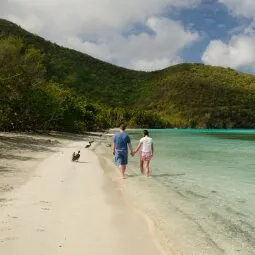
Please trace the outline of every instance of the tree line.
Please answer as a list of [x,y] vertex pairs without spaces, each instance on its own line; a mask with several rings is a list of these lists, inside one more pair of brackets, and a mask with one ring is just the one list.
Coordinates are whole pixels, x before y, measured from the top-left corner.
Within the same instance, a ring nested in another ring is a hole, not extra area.
[[0,39],[0,130],[9,131],[20,131],[55,130],[73,132],[80,132],[95,130],[104,130],[117,125],[121,122],[126,121],[130,127],[134,127],[161,128],[166,126],[167,122],[163,120],[160,116],[150,111],[146,111],[117,107],[108,106],[99,102],[94,102],[88,97],[83,96],[66,84],[62,84],[48,78],[46,56],[41,50],[31,46],[27,47],[21,38],[12,36]]

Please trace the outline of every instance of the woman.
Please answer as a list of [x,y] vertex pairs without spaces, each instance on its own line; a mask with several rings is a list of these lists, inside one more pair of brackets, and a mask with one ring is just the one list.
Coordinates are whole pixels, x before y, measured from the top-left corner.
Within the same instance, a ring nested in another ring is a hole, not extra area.
[[153,156],[154,151],[154,147],[153,142],[151,137],[149,137],[149,133],[148,130],[144,130],[143,133],[144,137],[142,138],[141,139],[137,147],[133,152],[133,154],[134,156],[136,152],[140,150],[140,167],[141,173],[144,173],[144,169],[145,170],[145,174],[148,178],[149,174],[149,167],[150,161]]

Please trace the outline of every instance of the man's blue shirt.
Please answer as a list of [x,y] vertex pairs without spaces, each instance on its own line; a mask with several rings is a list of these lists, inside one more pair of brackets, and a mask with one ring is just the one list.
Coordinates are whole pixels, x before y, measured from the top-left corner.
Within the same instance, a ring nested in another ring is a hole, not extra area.
[[116,133],[113,139],[113,140],[115,144],[115,149],[119,151],[127,151],[128,149],[128,145],[130,142],[130,137],[124,132],[118,132],[120,133]]

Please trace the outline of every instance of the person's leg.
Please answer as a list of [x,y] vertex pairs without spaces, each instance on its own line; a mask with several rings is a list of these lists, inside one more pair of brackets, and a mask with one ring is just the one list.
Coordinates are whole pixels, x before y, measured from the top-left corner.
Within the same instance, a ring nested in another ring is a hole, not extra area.
[[121,173],[121,177],[124,178],[125,173],[126,169],[126,165],[119,165],[120,173]]
[[144,161],[145,174],[148,178],[149,174],[149,167],[150,161]]
[[118,151],[117,151],[115,155],[115,160],[120,172],[121,176],[121,178],[124,178],[125,168],[124,160],[124,156],[122,152]]
[[118,153],[118,163],[122,179],[123,178],[124,178],[125,173],[126,169],[126,166],[128,162],[128,153],[127,151],[125,152],[126,151]]
[[125,177],[124,174],[125,176],[126,167],[128,163],[128,151],[124,152],[123,151],[122,166],[122,175],[123,179]]
[[144,161],[140,160],[140,170],[143,175],[144,173]]

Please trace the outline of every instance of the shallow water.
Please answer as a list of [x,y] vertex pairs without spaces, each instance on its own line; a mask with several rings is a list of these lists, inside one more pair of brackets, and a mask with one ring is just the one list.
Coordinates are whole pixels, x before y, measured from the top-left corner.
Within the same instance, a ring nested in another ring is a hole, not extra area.
[[[151,135],[155,145],[155,155],[151,163],[151,177],[147,178],[139,173],[138,156],[130,159],[128,170],[128,177],[125,181],[125,191],[134,204],[145,212],[155,223],[163,245],[169,246],[174,254],[186,254],[190,255],[207,254],[228,254],[255,255],[255,249],[255,130],[234,130],[229,131],[223,130],[152,130]],[[139,131],[129,131],[134,148],[141,136]]]

